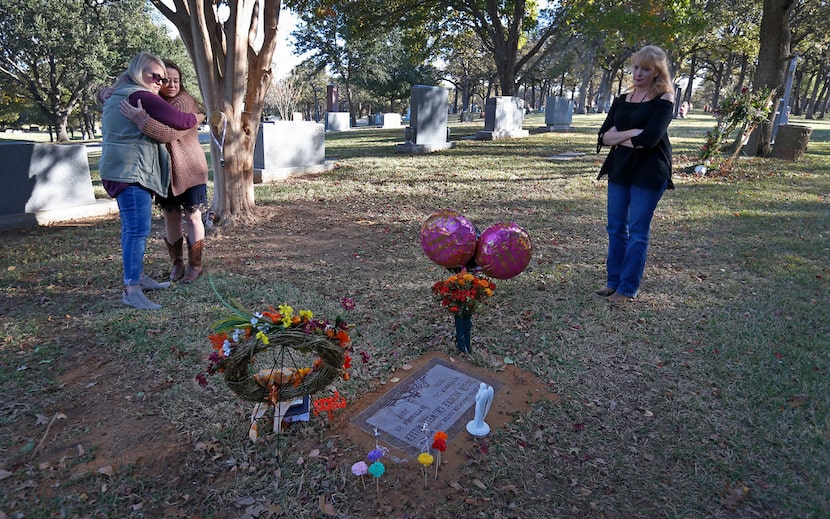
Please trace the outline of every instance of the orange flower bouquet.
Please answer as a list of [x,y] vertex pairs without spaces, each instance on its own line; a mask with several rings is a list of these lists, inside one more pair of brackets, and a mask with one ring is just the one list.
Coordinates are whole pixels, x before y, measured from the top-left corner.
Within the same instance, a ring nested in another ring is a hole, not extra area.
[[462,352],[470,353],[472,314],[476,312],[481,303],[493,295],[496,287],[493,282],[479,275],[463,269],[458,273],[451,275],[447,279],[435,283],[432,288],[433,293],[437,301],[451,313],[455,318],[457,349]]
[[458,273],[450,276],[445,280],[437,282],[433,285],[432,290],[436,298],[442,306],[447,308],[452,314],[464,317],[469,316],[476,312],[480,303],[492,296],[496,287],[493,282],[479,275],[463,269]]

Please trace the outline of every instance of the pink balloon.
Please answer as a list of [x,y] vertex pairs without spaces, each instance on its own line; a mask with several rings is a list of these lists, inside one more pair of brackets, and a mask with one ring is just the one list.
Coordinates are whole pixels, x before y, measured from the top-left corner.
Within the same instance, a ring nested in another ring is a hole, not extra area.
[[483,232],[479,239],[475,255],[475,259],[484,274],[496,279],[509,279],[521,273],[529,264],[532,254],[532,248],[529,233],[513,222],[494,224]]
[[459,213],[448,209],[443,209],[431,215],[422,225],[420,233],[421,244],[424,251],[429,258],[438,265],[448,268],[462,267],[475,255],[477,235],[474,225],[465,217]]

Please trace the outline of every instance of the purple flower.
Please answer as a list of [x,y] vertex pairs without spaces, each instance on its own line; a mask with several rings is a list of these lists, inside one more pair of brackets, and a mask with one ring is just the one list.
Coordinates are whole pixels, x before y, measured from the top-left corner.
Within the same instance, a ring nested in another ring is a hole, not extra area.
[[375,462],[379,460],[383,455],[383,451],[379,449],[373,449],[368,453],[367,457],[370,461]]
[[355,307],[355,302],[353,298],[347,296],[342,299],[341,304],[341,305],[345,310],[350,311],[354,309]]
[[195,377],[197,382],[201,387],[205,387],[208,385],[208,381],[206,376],[204,373],[200,373]]

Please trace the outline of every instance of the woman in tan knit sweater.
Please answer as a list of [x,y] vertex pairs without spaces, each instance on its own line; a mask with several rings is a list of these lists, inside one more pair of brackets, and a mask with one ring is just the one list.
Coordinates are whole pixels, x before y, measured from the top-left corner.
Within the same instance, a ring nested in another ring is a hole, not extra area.
[[[172,165],[171,186],[166,197],[158,196],[156,203],[163,209],[166,231],[165,241],[173,264],[170,280],[189,284],[202,274],[202,260],[205,232],[202,213],[208,207],[206,185],[208,177],[208,168],[204,152],[199,141],[197,128],[183,131],[177,131],[150,117],[140,107],[122,106],[122,113],[133,121],[149,137],[167,143]],[[186,90],[180,69],[175,63],[165,60],[166,71],[170,82],[163,86],[159,94],[180,111],[199,114],[201,111],[198,104]],[[185,270],[183,258],[184,240],[182,224],[182,214],[186,223],[188,256],[188,264]]]

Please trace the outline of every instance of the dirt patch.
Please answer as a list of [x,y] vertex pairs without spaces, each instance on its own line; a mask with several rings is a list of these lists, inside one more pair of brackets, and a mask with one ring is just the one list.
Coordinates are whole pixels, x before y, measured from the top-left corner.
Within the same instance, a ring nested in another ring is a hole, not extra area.
[[[239,472],[218,450],[228,453],[229,445],[215,446],[181,432],[158,412],[172,382],[132,359],[120,359],[115,350],[85,337],[81,327],[56,326],[50,339],[73,346],[55,359],[50,369],[59,374],[50,390],[62,396],[44,406],[35,399],[5,408],[3,425],[12,441],[6,452],[13,453],[1,468],[12,473],[3,482],[11,490],[8,511],[25,509],[27,504],[72,499],[80,503],[78,510],[96,510],[94,500],[109,495],[134,515],[195,518],[213,514],[205,505],[216,493],[237,483]],[[283,277],[348,273],[352,280],[375,280],[382,277],[389,255],[418,253],[402,246],[417,229],[378,223],[364,216],[345,214],[333,206],[300,203],[288,210],[266,208],[256,228],[241,232],[216,231],[209,235],[206,269],[242,273],[249,278],[273,281],[275,265]],[[443,455],[438,477],[430,477],[425,489],[421,468],[410,454],[390,452],[390,457],[411,459],[407,464],[390,463],[377,493],[370,477],[343,481],[352,491],[348,504],[339,503],[336,509],[359,510],[368,517],[426,517],[447,501],[468,499],[468,468],[484,455],[491,440],[474,438],[465,432],[454,440]],[[291,454],[317,451],[332,464],[327,468],[346,471],[372,448],[374,439],[350,424],[350,419],[384,393],[393,377],[405,378],[407,372],[399,372],[381,381],[378,387],[337,415],[333,422],[314,416],[309,427],[323,432],[308,437],[291,427],[280,441],[272,437],[251,448],[261,460],[257,471],[279,470]],[[486,419],[495,432],[535,400],[557,398],[530,375],[508,365],[501,373],[486,372],[504,384]],[[244,495],[231,501],[234,506],[217,517],[237,517],[251,511],[251,517],[275,517],[281,514],[279,505],[250,504]],[[161,242],[162,223],[156,219],[148,248],[148,267],[157,278],[167,273]],[[90,279],[75,281],[86,289],[85,297],[113,299],[117,291],[99,281],[91,268]],[[31,292],[4,304],[31,305],[34,299],[43,305],[60,305],[59,295],[44,298],[36,295],[40,283],[35,278],[24,285]],[[53,228],[5,234],[3,238],[18,242],[57,232]],[[480,371],[462,358],[434,352],[411,362],[414,369],[438,354],[473,371]],[[281,459],[261,462],[274,444],[285,450]],[[99,220],[69,224],[70,228],[118,225]],[[313,481],[297,496],[315,501]],[[146,498],[152,492],[166,496],[163,504]],[[239,435],[236,448],[249,442],[244,435]],[[336,438],[338,447],[329,447],[326,438]],[[434,338],[427,342],[436,347],[444,341]],[[328,505],[320,503],[320,511],[328,516]],[[107,259],[117,263],[117,255]]]

